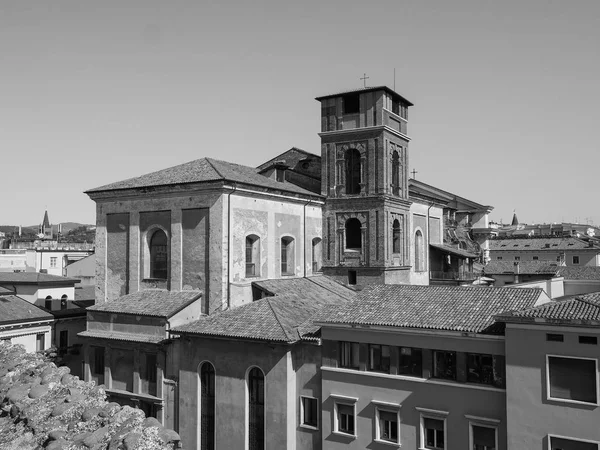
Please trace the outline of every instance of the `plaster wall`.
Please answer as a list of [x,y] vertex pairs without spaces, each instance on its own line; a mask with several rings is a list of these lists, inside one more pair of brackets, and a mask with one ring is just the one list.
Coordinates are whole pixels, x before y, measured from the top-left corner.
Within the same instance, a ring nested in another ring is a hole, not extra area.
[[583,294],[600,291],[600,280],[564,280],[564,295],[574,295]]
[[[528,277],[532,278],[536,276],[526,275],[520,275],[519,278],[524,281],[522,283],[510,285],[514,288],[542,288],[548,297],[552,299],[564,296],[565,294],[565,280],[561,277],[531,281],[527,281]],[[514,275],[511,276],[507,275],[499,275],[501,276],[494,275],[493,277],[497,280],[494,286],[499,287],[505,285],[507,281],[512,284],[510,280],[514,281]]]
[[[596,336],[600,334],[597,329],[582,328],[575,330],[570,328],[554,326],[508,324],[506,330],[506,346],[507,418],[508,448],[546,449],[546,440],[548,434],[600,441],[600,407],[581,405],[547,399],[546,368],[546,355],[559,355],[579,357],[598,358],[598,348],[593,345],[579,344],[578,335],[592,335]],[[546,340],[546,333],[564,333],[564,342],[550,342]]]
[[68,300],[73,300],[75,295],[75,290],[74,286],[45,287],[41,287],[37,285],[14,285],[18,296],[37,306],[45,307],[45,300],[48,296],[52,297],[52,309],[60,309],[61,298],[63,295],[67,295]]
[[320,416],[321,394],[321,347],[315,344],[299,344],[295,345],[292,352],[293,358],[293,367],[296,383],[295,390],[289,390],[295,401],[295,423],[292,423],[296,430],[296,449],[317,449],[321,448],[321,425],[318,421],[318,429],[312,429],[301,425],[301,413],[300,396],[306,396],[316,398],[319,405],[319,414]]
[[202,298],[200,298],[195,301],[168,319],[171,329],[191,322],[199,319],[202,313]]
[[38,334],[44,334],[44,349],[50,348],[52,344],[51,338],[52,336],[52,331],[51,326],[48,322],[48,324],[28,326],[16,329],[11,329],[7,327],[0,327],[0,339],[10,339],[12,344],[20,344],[24,346],[27,352],[36,352],[36,340]]
[[[584,249],[578,250],[557,250],[545,249],[543,250],[517,250],[513,251],[509,250],[490,250],[490,258],[493,260],[501,259],[507,261],[514,261],[515,257],[519,257],[521,261],[532,261],[534,256],[538,256],[538,260],[551,261],[558,261],[564,253],[566,266],[598,266],[597,249],[589,250]],[[579,256],[579,264],[573,264],[573,256]]]

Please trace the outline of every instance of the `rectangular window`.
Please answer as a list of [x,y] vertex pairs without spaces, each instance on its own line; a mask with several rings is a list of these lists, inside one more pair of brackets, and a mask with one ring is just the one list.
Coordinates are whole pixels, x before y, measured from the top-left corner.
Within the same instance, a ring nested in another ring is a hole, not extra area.
[[145,377],[149,383],[156,383],[157,379],[157,355],[148,353],[146,356],[146,360]]
[[572,262],[574,265],[578,265],[580,264],[580,260],[579,256],[573,256],[572,258]]
[[422,350],[417,348],[399,347],[399,359],[398,374],[418,377],[422,378]]
[[43,333],[41,333],[36,335],[36,351],[41,351],[45,350],[45,334]]
[[547,333],[546,335],[546,339],[547,341],[558,342],[563,342],[564,340],[564,335],[562,334],[557,334]]
[[104,347],[94,347],[94,359],[93,374],[98,375],[104,375],[105,364],[104,355]]
[[433,351],[433,363],[434,367],[433,374],[434,377],[443,379],[456,380],[456,352],[440,351]]
[[301,396],[301,425],[313,428],[318,428],[318,401],[316,398]]
[[348,284],[351,285],[356,285],[357,283],[357,271],[353,270],[349,270],[351,271],[348,271]]
[[56,266],[57,261],[57,257],[51,257],[50,260],[50,266],[51,268],[55,268]]
[[352,342],[339,342],[339,366],[344,368],[359,369],[359,344]]
[[359,113],[360,98],[358,93],[353,93],[351,94],[347,94],[343,96],[343,114],[355,114]]
[[472,441],[471,448],[474,450],[496,450],[497,431],[496,427],[482,425],[476,424],[471,424],[471,437]]
[[584,441],[572,439],[561,437],[550,436],[550,450],[598,450],[599,448],[598,443],[594,442]]
[[378,440],[399,444],[399,428],[398,411],[385,410],[378,407],[376,409],[376,418],[377,422],[376,431],[376,440]]
[[537,260],[540,258],[538,256],[534,256],[533,255],[532,260]]
[[501,256],[497,256],[496,260],[497,258],[497,260],[501,260],[504,258]]
[[423,417],[423,427],[424,437],[423,447],[427,449],[441,450],[445,450],[445,424],[443,419],[439,419],[427,417]]
[[337,418],[336,423],[336,427],[335,431],[346,434],[354,435],[355,431],[355,411],[354,404],[335,403],[336,415]]
[[381,372],[388,373],[390,372],[390,347],[383,345],[377,345],[369,344],[369,363],[368,370]]
[[61,330],[59,334],[59,353],[64,355],[67,351],[68,345],[68,330]]
[[579,342],[580,344],[584,344],[597,345],[597,337],[595,336],[579,336]]
[[515,261],[520,261],[520,256],[516,256],[514,257]]
[[479,354],[467,353],[467,382],[483,384],[494,386],[500,388],[504,388],[504,357],[497,355]]
[[547,356],[547,366],[548,398],[556,400],[565,400],[593,404],[597,404],[597,359],[588,359],[561,357],[555,356]]
[[400,102],[397,100],[392,100],[392,112],[397,115],[400,115]]

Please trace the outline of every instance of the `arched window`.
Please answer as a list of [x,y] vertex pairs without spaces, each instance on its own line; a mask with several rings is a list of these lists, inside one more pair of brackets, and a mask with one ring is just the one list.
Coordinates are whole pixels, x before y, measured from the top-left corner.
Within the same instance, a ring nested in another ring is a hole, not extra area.
[[245,248],[246,246],[246,277],[251,277],[260,276],[260,238],[255,235],[250,235],[246,237]]
[[392,155],[392,189],[394,195],[399,195],[400,191],[400,168],[399,155],[397,151],[394,151]]
[[312,268],[313,272],[321,272],[322,256],[322,239],[317,237],[312,240]]
[[264,450],[265,446],[265,398],[264,393],[265,385],[264,374],[259,368],[255,367],[248,372],[248,450]]
[[294,239],[290,237],[281,237],[281,275],[291,275],[295,274],[295,258],[294,243]]
[[46,309],[51,310],[52,308],[52,296],[48,295],[45,299],[45,305],[44,305]]
[[352,218],[347,221],[345,226],[346,236],[346,249],[355,250],[359,250],[362,248],[361,223],[357,218]]
[[392,240],[393,253],[400,253],[401,251],[401,234],[400,223],[398,219],[397,219],[393,221]]
[[361,169],[360,152],[356,149],[348,149],[345,154],[346,172],[346,194],[356,194],[360,193]]
[[211,363],[205,361],[201,366],[199,374],[200,388],[200,450],[215,450],[215,370]]
[[166,232],[158,228],[153,234],[150,240],[150,277],[157,279],[167,279],[168,267],[167,238]]
[[61,310],[67,309],[67,304],[68,296],[65,294],[61,296]]
[[420,271],[418,272],[424,271],[424,249],[423,236],[420,230],[417,230],[415,234],[415,271]]

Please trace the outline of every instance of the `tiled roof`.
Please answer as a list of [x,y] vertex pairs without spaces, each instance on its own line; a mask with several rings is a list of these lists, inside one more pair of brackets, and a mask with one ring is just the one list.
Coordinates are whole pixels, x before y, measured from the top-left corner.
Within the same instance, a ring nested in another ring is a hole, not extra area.
[[[554,261],[538,260],[536,261],[519,261],[519,273],[524,275],[539,274],[543,274],[552,275],[556,274],[559,269],[558,263]],[[515,261],[491,260],[484,268],[485,274],[489,275],[512,274],[516,273]]]
[[540,323],[540,320],[556,323],[562,323],[580,325],[590,324],[591,325],[600,325],[600,292],[596,292],[562,301],[554,301],[543,305],[509,313],[499,315],[497,319],[509,322],[531,322]]
[[588,243],[580,239],[573,237],[549,237],[545,238],[515,239],[493,239],[489,240],[490,251],[519,251],[523,250],[532,251],[583,250],[591,250],[600,251],[600,247],[590,247]]
[[0,286],[0,295],[16,294],[14,293],[16,293],[14,289],[10,289],[6,287]]
[[600,267],[588,266],[566,266],[559,268],[557,276],[563,277],[568,280],[600,280]]
[[200,159],[133,178],[113,183],[89,190],[85,193],[92,193],[106,191],[151,187],[192,183],[216,181],[226,181],[237,182],[261,187],[313,196],[316,195],[291,183],[278,182],[257,173],[257,169],[209,158]]
[[65,277],[36,272],[0,272],[0,285],[23,284],[53,283],[70,283],[74,284],[81,283],[79,279]]
[[88,308],[88,311],[96,311],[132,314],[143,316],[163,317],[168,318],[175,314],[202,296],[201,291],[170,291],[158,289],[150,289],[140,291],[120,297],[113,301],[92,306]]
[[478,256],[477,254],[469,252],[469,251],[458,248],[445,244],[440,244],[430,243],[430,246],[437,249],[447,253],[456,255],[465,258],[477,258]]
[[0,295],[0,324],[20,322],[27,322],[37,320],[52,320],[53,316],[44,310],[15,295]]
[[111,332],[95,330],[97,331],[85,331],[78,333],[78,336],[97,339],[106,339],[122,341],[135,342],[159,343],[167,339],[163,336],[147,335],[136,333]]
[[309,333],[314,332],[308,323],[314,315],[317,312],[325,306],[344,302],[337,296],[331,296],[328,300],[290,294],[285,296],[267,297],[245,305],[208,316],[202,317],[196,321],[173,329],[173,333],[186,333],[209,336],[214,336],[293,343],[300,340],[302,331]]
[[320,321],[324,323],[333,323],[431,329],[480,333],[493,333],[495,329],[493,316],[502,312],[532,307],[544,295],[542,289],[526,289],[478,287],[439,286],[385,285],[372,285],[365,288],[354,301],[322,317]]
[[296,293],[300,293],[307,298],[326,298],[333,294],[344,299],[349,299],[354,298],[356,292],[326,276],[318,275],[316,276],[301,278],[288,278],[272,279],[252,282],[253,286],[262,290],[268,295],[284,295]]

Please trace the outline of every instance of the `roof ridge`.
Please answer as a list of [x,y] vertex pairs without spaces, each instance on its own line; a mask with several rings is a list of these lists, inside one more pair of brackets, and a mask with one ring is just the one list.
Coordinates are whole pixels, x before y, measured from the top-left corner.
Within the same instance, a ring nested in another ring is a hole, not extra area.
[[575,300],[583,302],[587,304],[595,307],[599,309],[600,309],[600,304],[599,304],[596,302],[594,302],[585,298],[585,295],[581,296],[577,296],[572,300]]
[[[303,277],[309,280],[312,283],[330,292],[338,297],[343,298],[342,296],[325,286],[319,284],[311,279],[315,277]],[[336,280],[331,280],[334,281]],[[341,286],[343,286],[342,284]]]
[[[213,169],[219,176],[220,178],[225,179],[225,178],[222,174],[215,166],[212,160],[212,158],[207,157],[203,158],[206,160]],[[215,161],[217,161],[216,159]]]
[[293,341],[294,340],[286,330],[281,322],[280,318],[275,309],[271,303],[272,297],[267,297],[266,299],[269,306],[283,333],[289,341]]

